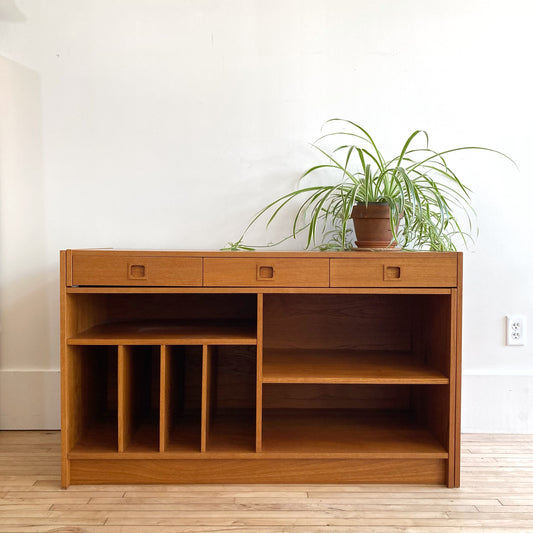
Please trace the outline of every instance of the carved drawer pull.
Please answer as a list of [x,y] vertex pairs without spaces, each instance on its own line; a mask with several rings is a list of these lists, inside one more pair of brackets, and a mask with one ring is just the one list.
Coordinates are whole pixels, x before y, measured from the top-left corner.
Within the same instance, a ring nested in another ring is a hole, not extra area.
[[401,279],[401,268],[398,266],[390,266],[384,265],[384,270],[383,277],[384,281],[400,281]]
[[270,280],[274,279],[274,268],[271,266],[264,266],[258,265],[257,268],[257,280]]
[[147,280],[147,269],[146,265],[142,264],[128,264],[128,279],[137,280]]

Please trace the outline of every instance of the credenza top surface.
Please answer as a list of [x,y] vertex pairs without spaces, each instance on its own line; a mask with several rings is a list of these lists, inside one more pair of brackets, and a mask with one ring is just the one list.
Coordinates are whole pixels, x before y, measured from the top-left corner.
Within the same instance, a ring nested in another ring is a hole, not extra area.
[[77,255],[84,255],[107,254],[118,255],[157,256],[216,257],[252,258],[259,257],[275,257],[300,258],[304,257],[317,258],[362,258],[381,257],[390,255],[395,257],[399,256],[406,256],[421,255],[425,257],[437,257],[462,255],[462,252],[439,252],[422,250],[412,251],[397,249],[378,249],[374,250],[362,249],[355,249],[350,251],[261,251],[189,250],[129,249],[97,248],[89,249],[68,249],[67,252]]

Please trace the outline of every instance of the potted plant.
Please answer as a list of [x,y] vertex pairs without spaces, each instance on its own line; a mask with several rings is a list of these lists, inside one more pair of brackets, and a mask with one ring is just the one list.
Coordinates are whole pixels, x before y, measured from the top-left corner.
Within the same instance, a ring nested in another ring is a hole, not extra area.
[[[426,248],[439,251],[455,250],[454,238],[458,236],[467,244],[473,233],[473,211],[470,201],[469,190],[450,167],[446,158],[451,153],[466,150],[481,150],[498,153],[509,159],[505,154],[488,148],[469,146],[437,151],[430,148],[428,134],[422,130],[416,130],[407,138],[398,155],[390,159],[386,159],[370,134],[360,125],[346,119],[332,119],[325,124],[343,127],[324,134],[312,145],[323,155],[324,161],[306,170],[299,180],[306,180],[312,175],[327,172],[337,177],[332,183],[306,186],[289,193],[273,201],[256,214],[238,241],[229,245],[229,249],[251,249],[243,242],[247,229],[264,215],[271,212],[267,226],[287,204],[299,199],[301,203],[296,212],[289,238],[305,231],[307,235],[306,247],[317,246],[321,249],[349,249],[353,246],[350,235],[349,219],[354,219],[357,247],[370,248],[396,247],[417,249]],[[330,151],[321,145],[332,138],[341,142]],[[424,141],[421,146],[415,144],[420,140]]]

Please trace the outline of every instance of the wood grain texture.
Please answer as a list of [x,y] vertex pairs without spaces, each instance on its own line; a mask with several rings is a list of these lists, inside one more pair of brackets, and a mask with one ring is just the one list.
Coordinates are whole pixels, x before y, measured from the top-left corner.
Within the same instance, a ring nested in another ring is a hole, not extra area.
[[351,533],[358,530],[367,533],[465,533],[525,533],[530,531],[533,518],[533,435],[463,435],[462,466],[462,488],[452,489],[437,485],[391,484],[268,484],[195,484],[179,484],[74,485],[65,490],[60,486],[60,434],[56,431],[0,431],[0,533],[84,532],[89,533],[186,533],[213,531],[254,531],[269,533]]
[[60,361],[61,393],[61,426],[62,430],[61,437],[61,477],[63,486],[66,487],[70,484],[70,464],[66,455],[72,447],[72,441],[74,433],[73,429],[70,427],[72,418],[70,404],[72,391],[69,389],[73,381],[68,364],[67,355],[68,348],[66,339],[75,333],[71,325],[71,314],[67,306],[67,298],[66,287],[68,283],[67,269],[70,262],[67,263],[67,251],[61,251],[59,260],[60,264]]
[[342,259],[331,259],[331,287],[381,287],[385,286],[394,287],[457,287],[457,259],[455,255],[450,256],[444,255],[436,257],[413,256],[407,257],[399,255],[387,258],[383,257],[375,257],[371,259],[350,260]]
[[388,459],[295,459],[290,461],[271,459],[249,461],[208,459],[203,461],[171,460],[150,462],[135,460],[109,460],[99,461],[78,460],[72,461],[71,470],[73,484],[96,483],[100,484],[119,483],[173,483],[342,483],[423,483],[442,484],[445,480],[445,461],[441,459],[405,459],[400,462]]
[[203,345],[202,362],[202,394],[201,417],[201,451],[206,452],[210,434],[212,418],[212,412],[215,407],[213,403],[214,396],[213,369],[214,350],[212,346]]
[[264,368],[263,349],[263,294],[257,294],[257,335],[256,358],[256,446],[256,451],[259,452],[262,450],[262,423],[263,401],[263,372]]
[[[450,353],[449,357],[450,371],[450,378],[449,397],[442,401],[442,405],[443,409],[448,409],[448,415],[449,423],[447,428],[448,436],[448,441],[447,448],[449,451],[448,472],[447,479],[448,487],[452,488],[457,486],[455,478],[456,468],[456,462],[460,460],[460,451],[457,451],[456,442],[460,435],[457,435],[456,417],[458,414],[456,405],[457,399],[457,299],[457,289],[452,291],[450,306],[451,318],[449,330]],[[446,418],[445,414],[442,418]]]
[[303,348],[324,349],[392,350],[411,351],[412,345],[411,325],[413,304],[411,295],[337,294],[264,294],[264,349],[299,349]]
[[281,452],[292,453],[296,457],[309,453],[318,453],[330,455],[333,459],[336,453],[350,453],[368,457],[391,458],[448,458],[448,453],[429,430],[416,421],[412,413],[395,410],[384,411],[371,410],[289,409],[273,409],[264,411],[263,418],[264,430],[263,448],[264,452]]
[[208,287],[104,287],[87,286],[89,287],[67,287],[66,294],[86,294],[141,295],[201,295],[205,297],[209,295],[225,295],[224,300],[232,295],[279,294],[450,294],[451,288],[411,288],[369,287],[365,288],[349,287],[338,287],[334,288],[324,287]]
[[263,409],[387,409],[406,410],[413,409],[412,400],[413,387],[394,384],[353,384],[309,383],[263,383]]
[[162,286],[182,285],[187,286],[202,286],[202,259],[197,257],[174,257],[127,255],[128,256],[106,253],[94,252],[90,254],[73,254],[72,259],[72,285],[94,285],[105,286],[109,285]]
[[69,443],[67,454],[74,448],[95,446],[99,449],[117,451],[118,424],[117,419],[117,355],[116,348],[99,347],[70,347],[67,357],[67,362],[69,378],[70,419],[68,439]]
[[170,351],[170,377],[169,424],[170,434],[167,448],[167,452],[199,452],[201,444],[201,424],[203,348],[202,346],[167,346],[167,351]]
[[151,321],[147,320],[140,322],[112,323],[95,326],[68,339],[68,345],[115,345],[119,344],[138,345],[173,344],[177,345],[230,344],[237,344],[252,345],[257,343],[256,336],[255,324],[237,324],[233,322],[197,321]]
[[305,251],[237,251],[219,251],[207,250],[201,251],[179,250],[148,250],[103,248],[105,249],[70,249],[66,252],[73,257],[96,255],[150,257],[160,257],[173,258],[177,257],[238,258],[256,259],[281,257],[286,259],[295,258],[320,258],[367,259],[379,257],[383,259],[393,259],[399,257],[407,258],[414,257],[423,257],[429,259],[443,257],[456,257],[457,252],[408,251],[397,249],[367,250],[355,249],[347,252]]
[[[222,286],[231,287],[248,286],[259,287],[263,286],[274,287],[329,287],[329,259],[289,258],[266,257],[264,258],[208,258],[204,259],[204,286]],[[261,274],[265,269],[265,276]]]
[[[406,478],[417,482],[458,484],[458,420],[460,356],[460,270],[458,254],[388,252],[243,254],[181,252],[73,251],[63,252],[61,299],[64,449],[62,483],[79,482],[86,475],[104,476],[108,482],[129,479],[137,482],[161,475],[160,481],[233,482],[252,476],[255,482],[277,479],[281,482],[321,482],[329,460],[334,480],[368,482],[375,465],[374,483]],[[87,287],[70,287],[81,280]],[[277,478],[267,471],[275,466]]]
[[[161,347],[161,355],[160,394],[159,433],[159,448],[160,452],[165,452],[168,448],[172,411],[171,395],[172,375],[170,355],[170,347],[163,345]],[[173,385],[178,387],[178,382]]]
[[133,371],[132,351],[130,346],[118,346],[118,448],[119,452],[123,452],[128,448],[131,441],[134,430],[134,419],[135,399],[136,391],[134,382]]
[[454,487],[460,487],[461,483],[461,402],[462,380],[462,343],[463,309],[463,254],[461,251],[458,255],[457,267],[458,271],[457,275],[458,281],[456,303],[456,341],[455,364],[456,373],[455,376],[456,380],[455,393],[455,421],[454,436],[455,460]]
[[355,384],[448,384],[450,380],[439,371],[434,369],[426,363],[421,363],[409,353],[399,352],[328,350],[280,350],[267,350],[264,356],[263,377],[264,383],[322,383]]

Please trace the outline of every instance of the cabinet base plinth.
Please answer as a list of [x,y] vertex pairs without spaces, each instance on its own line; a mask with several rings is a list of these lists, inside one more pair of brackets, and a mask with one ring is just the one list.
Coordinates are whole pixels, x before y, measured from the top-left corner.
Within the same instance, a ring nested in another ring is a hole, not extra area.
[[242,484],[273,483],[307,484],[320,483],[362,483],[447,484],[447,460],[441,459],[299,459],[266,459],[244,460],[237,459],[205,460],[176,460],[172,459],[150,460],[120,459],[115,460],[103,459],[81,459],[70,461],[70,484],[141,484],[236,483]]

